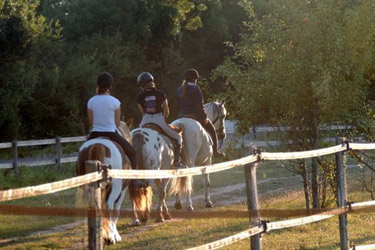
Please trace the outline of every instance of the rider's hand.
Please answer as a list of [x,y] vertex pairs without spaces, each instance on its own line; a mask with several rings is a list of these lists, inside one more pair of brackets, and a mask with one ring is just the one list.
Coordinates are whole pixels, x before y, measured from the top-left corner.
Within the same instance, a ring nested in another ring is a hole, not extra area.
[[204,125],[205,124],[209,123],[209,121],[207,117],[204,121]]

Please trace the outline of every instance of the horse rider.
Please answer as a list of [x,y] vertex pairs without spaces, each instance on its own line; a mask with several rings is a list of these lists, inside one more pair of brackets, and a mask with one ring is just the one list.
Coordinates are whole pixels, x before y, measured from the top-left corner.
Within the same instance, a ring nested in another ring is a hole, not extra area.
[[130,143],[118,133],[117,128],[120,123],[121,110],[120,101],[111,95],[110,92],[113,82],[113,78],[111,74],[107,72],[104,72],[97,76],[97,82],[96,95],[89,99],[87,106],[87,112],[90,125],[92,129],[88,137],[88,140],[100,137],[106,137],[120,145],[129,159],[133,169],[137,169],[137,163],[136,152]]
[[225,154],[218,149],[217,136],[214,126],[211,121],[207,118],[207,114],[204,105],[204,101],[202,93],[200,87],[196,84],[199,78],[199,74],[197,70],[193,69],[187,69],[184,74],[184,80],[182,84],[178,89],[176,93],[177,106],[179,111],[178,118],[186,117],[194,119],[200,123],[210,135],[212,139],[213,143],[213,156],[215,157],[224,156]]
[[143,117],[139,127],[142,127],[147,124],[154,124],[161,128],[166,135],[172,139],[174,148],[174,168],[184,168],[186,167],[181,160],[182,138],[181,134],[175,131],[167,124],[166,120],[169,115],[169,108],[167,98],[165,93],[161,90],[157,89],[154,81],[154,77],[148,72],[144,72],[139,74],[137,80],[137,85],[143,90],[138,95],[136,99],[137,105]]

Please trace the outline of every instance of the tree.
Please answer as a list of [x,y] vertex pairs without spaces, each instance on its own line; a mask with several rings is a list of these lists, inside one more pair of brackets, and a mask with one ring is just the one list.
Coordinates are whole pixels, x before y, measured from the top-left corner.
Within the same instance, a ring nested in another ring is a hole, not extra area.
[[44,18],[36,13],[36,9],[38,5],[38,1],[19,0],[21,1],[3,0],[0,3],[0,55],[1,59],[0,64],[0,71],[2,72],[0,78],[0,129],[3,131],[0,136],[1,139],[13,139],[21,135],[22,120],[21,107],[30,96],[34,89],[39,77],[38,75],[39,69],[38,65],[35,65],[32,57],[38,49],[38,44],[41,40],[46,41],[53,39],[58,35],[53,30],[52,24],[47,24]]
[[[363,109],[369,88],[369,84],[365,77],[366,70],[351,54],[355,52],[350,43],[351,38],[350,30],[357,28],[352,26],[351,19],[352,15],[359,15],[362,11],[360,2],[354,1],[344,5],[337,1],[291,1],[264,2],[262,7],[255,7],[269,12],[247,23],[247,31],[241,34],[242,39],[239,43],[233,44],[234,56],[226,59],[224,63],[215,70],[214,78],[225,78],[229,89],[225,94],[234,118],[238,120],[242,128],[246,128],[253,124],[270,123],[281,127],[286,126],[291,128],[284,140],[292,140],[292,144],[284,143],[290,150],[307,150],[319,148],[321,133],[319,128],[327,124],[345,123],[353,119],[353,114],[363,114]],[[366,55],[373,58],[372,49],[368,49]],[[313,172],[317,171],[318,165],[313,163]]]

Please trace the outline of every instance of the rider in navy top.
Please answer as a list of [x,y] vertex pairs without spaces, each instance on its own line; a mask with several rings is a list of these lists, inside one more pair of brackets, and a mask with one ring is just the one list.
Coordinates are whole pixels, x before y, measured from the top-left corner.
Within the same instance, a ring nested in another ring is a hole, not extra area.
[[202,93],[200,87],[196,84],[199,78],[199,74],[197,70],[193,69],[186,70],[184,75],[185,79],[182,85],[178,89],[176,93],[177,106],[179,111],[178,118],[186,117],[195,119],[197,121],[203,126],[210,135],[213,141],[213,152],[215,157],[224,155],[224,153],[218,150],[217,135],[214,126],[207,116],[204,106],[204,102]]

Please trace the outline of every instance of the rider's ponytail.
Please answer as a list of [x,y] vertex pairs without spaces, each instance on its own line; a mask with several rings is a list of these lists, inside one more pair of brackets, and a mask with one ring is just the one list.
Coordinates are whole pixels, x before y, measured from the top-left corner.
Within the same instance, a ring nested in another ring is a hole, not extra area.
[[186,96],[188,88],[188,81],[186,80],[185,79],[183,83],[182,87],[183,86],[181,95],[181,99],[184,99]]

